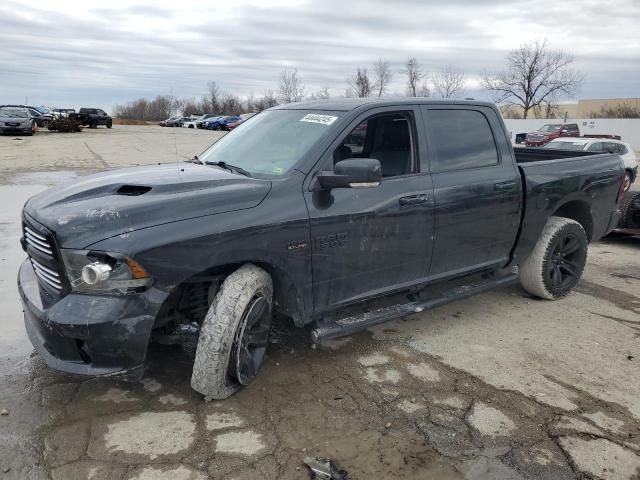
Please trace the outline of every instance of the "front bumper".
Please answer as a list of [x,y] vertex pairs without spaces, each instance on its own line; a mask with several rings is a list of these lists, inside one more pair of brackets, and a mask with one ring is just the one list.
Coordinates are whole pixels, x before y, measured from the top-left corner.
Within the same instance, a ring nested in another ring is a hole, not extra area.
[[7,126],[3,125],[1,126],[0,127],[0,134],[5,133],[29,133],[32,131],[32,127],[30,125],[27,127],[23,127]]
[[149,341],[157,312],[166,297],[165,293],[152,288],[143,293],[119,296],[70,294],[47,306],[48,299],[41,293],[37,277],[29,260],[25,260],[18,273],[18,288],[23,306],[26,331],[33,346],[51,368],[67,373],[87,375],[123,375],[134,380],[142,376]]

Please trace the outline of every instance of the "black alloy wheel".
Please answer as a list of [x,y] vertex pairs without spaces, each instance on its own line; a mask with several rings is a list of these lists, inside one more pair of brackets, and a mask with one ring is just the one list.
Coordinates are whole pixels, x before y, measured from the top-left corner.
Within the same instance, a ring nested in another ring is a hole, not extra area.
[[567,288],[572,288],[579,280],[582,270],[584,255],[582,244],[577,236],[571,232],[567,232],[558,236],[553,247],[552,254],[546,266],[546,280],[553,290],[563,290]]
[[262,363],[268,344],[271,319],[270,302],[262,295],[257,293],[251,300],[244,311],[232,349],[229,373],[238,383],[244,386],[248,385],[255,377]]

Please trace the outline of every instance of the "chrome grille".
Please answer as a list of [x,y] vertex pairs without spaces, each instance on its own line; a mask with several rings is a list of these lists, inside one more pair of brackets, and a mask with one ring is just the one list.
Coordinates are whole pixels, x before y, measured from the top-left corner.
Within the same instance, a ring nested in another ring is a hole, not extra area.
[[57,290],[61,291],[63,287],[62,285],[62,281],[59,274],[55,271],[46,267],[38,262],[34,259],[30,258],[33,267],[36,274],[40,280]]
[[27,216],[23,216],[23,241],[31,264],[36,275],[42,286],[49,290],[50,293],[57,293],[61,294],[66,290],[67,285],[63,269],[55,243],[53,235],[42,227],[37,227],[29,220]]
[[53,255],[53,248],[46,237],[34,231],[25,225],[24,229],[25,241],[31,246],[37,250],[41,252],[49,255]]

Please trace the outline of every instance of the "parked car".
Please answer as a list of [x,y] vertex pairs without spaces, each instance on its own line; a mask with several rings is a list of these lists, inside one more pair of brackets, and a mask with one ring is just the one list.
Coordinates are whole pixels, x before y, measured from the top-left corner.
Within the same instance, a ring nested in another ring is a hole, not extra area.
[[36,122],[32,117],[28,109],[24,107],[10,106],[2,106],[0,109],[0,133],[23,133],[32,136],[36,129]]
[[238,120],[238,121],[226,124],[222,129],[225,130],[229,131],[234,129],[245,121],[244,119],[243,119]]
[[36,107],[25,105],[0,105],[0,108],[4,107],[8,107],[25,108],[29,111],[30,116],[36,123],[37,127],[47,127],[48,125],[54,117],[52,113],[41,110],[42,107]]
[[616,153],[623,159],[625,171],[625,191],[628,191],[637,177],[638,167],[638,161],[633,149],[630,144],[617,140],[603,136],[597,137],[584,137],[574,138],[572,137],[555,139],[545,145],[545,148],[578,151],[588,151],[600,153]]
[[112,128],[112,118],[104,112],[104,110],[96,108],[82,108],[76,113],[70,113],[69,117],[76,121],[82,126],[88,126],[93,129],[97,128],[99,125],[103,125],[108,128]]
[[212,120],[215,118],[219,118],[220,116],[216,114],[206,114],[202,116],[200,120],[196,121],[196,128],[202,129],[205,128],[205,124],[208,120]]
[[226,129],[226,124],[236,122],[242,119],[240,116],[222,116],[217,119],[209,120],[206,125],[208,129],[213,130],[222,130]]
[[197,122],[203,119],[204,115],[200,115],[202,116],[194,116],[186,117],[186,119],[183,123],[182,127],[187,128],[196,128],[196,122]]
[[[264,112],[231,135],[224,136],[190,163],[149,165],[94,174],[35,195],[24,205],[22,245],[28,256],[20,268],[18,282],[27,333],[38,353],[55,369],[78,374],[141,377],[151,337],[166,342],[198,342],[190,385],[209,398],[226,398],[255,379],[267,349],[273,311],[289,317],[297,328],[309,325],[313,342],[336,337],[515,282],[518,277],[526,292],[553,301],[570,293],[580,280],[587,259],[587,242],[598,240],[617,225],[624,184],[622,159],[617,154],[525,148],[513,149],[500,114],[494,103],[409,98],[400,100],[339,100],[282,105]],[[362,149],[355,153],[347,144],[353,130],[366,128]]]
[[173,118],[170,118],[163,120],[159,122],[159,126],[164,127],[168,126],[168,123],[172,122],[176,117],[171,117]]
[[571,124],[545,124],[536,131],[534,132],[527,133],[525,140],[525,145],[531,147],[538,147],[543,146],[550,141],[559,137],[577,137],[581,135],[577,124],[573,123]]

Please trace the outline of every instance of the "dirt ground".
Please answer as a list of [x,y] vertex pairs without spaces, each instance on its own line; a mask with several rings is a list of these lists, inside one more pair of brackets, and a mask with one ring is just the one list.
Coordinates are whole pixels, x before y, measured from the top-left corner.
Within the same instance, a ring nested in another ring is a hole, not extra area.
[[286,330],[270,348],[264,367],[254,384],[227,400],[207,403],[189,387],[192,354],[175,347],[152,345],[144,382],[136,384],[67,376],[50,371],[31,348],[24,331],[15,278],[24,255],[19,245],[21,206],[28,197],[53,184],[95,171],[123,165],[170,161],[192,157],[218,137],[218,133],[144,126],[115,126],[111,129],[86,130],[78,134],[45,133],[34,137],[0,137],[0,307],[4,329],[0,339],[0,479],[179,479],[309,479],[304,457],[331,457],[355,479],[570,479],[581,478],[640,479],[640,238],[612,237],[591,245],[587,269],[577,291],[561,301],[551,302],[533,299],[517,286],[484,294],[312,348],[306,331]]

